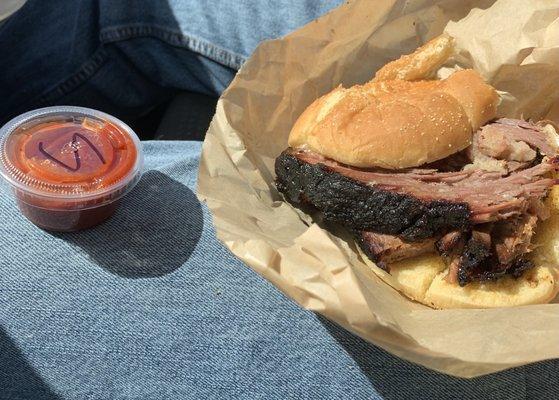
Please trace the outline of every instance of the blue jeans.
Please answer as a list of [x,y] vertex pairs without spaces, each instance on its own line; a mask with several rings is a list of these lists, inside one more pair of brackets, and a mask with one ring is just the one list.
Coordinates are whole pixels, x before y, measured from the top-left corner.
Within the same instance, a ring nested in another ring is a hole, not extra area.
[[[236,259],[216,239],[208,209],[195,198],[200,142],[145,142],[146,173],[113,218],[91,230],[73,234],[52,234],[37,229],[20,215],[7,187],[0,182],[0,400],[141,399],[460,399],[554,399],[558,394],[559,361],[548,361],[468,381],[448,377],[398,359],[348,333],[319,316],[301,309]],[[327,10],[335,2],[254,0],[174,1],[31,1],[0,28],[0,114],[3,119],[32,107],[59,103],[93,106],[121,116],[142,114],[177,90],[193,90],[218,95],[259,40],[280,35]]]
[[193,91],[217,96],[227,87],[237,70],[261,41],[284,35],[340,4],[340,0],[80,0],[30,0],[0,27],[0,125],[10,118],[27,110],[43,106],[60,104],[85,106],[103,110],[128,121],[147,112],[168,99],[178,91]]
[[32,226],[19,213],[8,191],[0,186],[0,400],[236,399],[307,399],[390,400],[446,399],[497,400],[556,399],[558,391],[559,361],[548,361],[471,380],[452,378],[406,362],[362,340],[325,319],[299,307],[261,277],[238,261],[217,241],[208,209],[196,200],[195,189],[201,143],[184,141],[145,141],[146,171],[141,181],[112,218],[98,227],[73,234],[50,234]]

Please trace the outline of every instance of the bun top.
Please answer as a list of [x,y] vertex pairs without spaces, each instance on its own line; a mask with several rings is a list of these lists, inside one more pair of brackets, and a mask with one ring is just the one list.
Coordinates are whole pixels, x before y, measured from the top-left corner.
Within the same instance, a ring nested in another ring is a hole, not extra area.
[[[451,40],[444,36],[426,44],[412,55],[404,56],[407,61],[402,65],[402,59],[386,65],[371,82],[346,89],[340,86],[312,103],[300,116],[293,127],[289,137],[289,146],[308,148],[336,161],[358,167],[379,167],[393,169],[414,167],[439,160],[468,147],[471,143],[473,133],[482,125],[495,117],[498,96],[495,90],[484,82],[480,75],[472,70],[458,71],[443,81],[409,81],[401,79],[415,79],[431,73],[447,59]],[[382,80],[385,76],[391,80]]]

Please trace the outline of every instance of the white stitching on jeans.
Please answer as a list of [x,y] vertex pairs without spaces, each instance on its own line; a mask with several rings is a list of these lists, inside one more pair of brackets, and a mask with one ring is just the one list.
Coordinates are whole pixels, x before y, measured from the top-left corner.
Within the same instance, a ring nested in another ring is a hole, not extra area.
[[100,40],[104,43],[108,43],[142,37],[154,37],[164,41],[174,46],[178,46],[187,48],[192,51],[196,52],[216,62],[235,69],[239,69],[246,60],[247,57],[223,48],[208,41],[180,31],[170,29],[156,25],[134,24],[119,26],[113,26],[109,28],[104,28],[100,34]]

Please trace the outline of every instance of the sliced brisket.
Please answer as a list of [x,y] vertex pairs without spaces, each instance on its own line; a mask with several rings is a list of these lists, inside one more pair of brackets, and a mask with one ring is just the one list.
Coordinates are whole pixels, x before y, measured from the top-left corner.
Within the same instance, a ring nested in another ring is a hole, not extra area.
[[435,243],[437,251],[444,257],[453,257],[456,253],[460,253],[464,245],[464,240],[465,236],[464,232],[454,231],[448,233],[441,238]]
[[344,223],[352,228],[390,234],[397,234],[409,240],[419,240],[452,230],[464,230],[472,223],[483,223],[507,218],[524,213],[529,206],[531,199],[543,197],[556,180],[542,177],[556,168],[557,159],[552,159],[530,168],[517,171],[504,178],[500,173],[475,170],[448,172],[439,172],[429,169],[417,169],[400,172],[358,169],[335,162],[310,151],[287,149],[276,160],[277,187],[294,203],[310,203],[323,212],[328,219]]
[[499,119],[493,123],[487,124],[475,133],[473,137],[473,142],[468,151],[471,164],[465,167],[466,170],[473,169],[479,169],[498,172],[505,175],[519,169],[526,168],[541,160],[541,156],[554,156],[557,152],[556,145],[540,127],[524,121],[508,119]]
[[513,218],[509,221],[502,221],[495,224],[491,233],[493,237],[494,241],[493,245],[495,254],[501,264],[510,264],[517,259],[531,250],[531,241],[537,224],[538,218],[536,215],[526,214],[522,216]]
[[[409,194],[399,193],[384,186],[369,185],[363,179],[355,179],[353,174],[341,173],[334,167],[339,164],[316,157],[314,162],[309,162],[309,154],[306,152],[288,149],[276,159],[275,170],[277,178],[276,183],[278,189],[291,202],[297,204],[311,205],[322,212],[326,220],[340,223],[355,231],[368,231],[399,236],[408,241],[418,241],[429,238],[451,230],[466,230],[470,228],[471,213],[467,203],[441,200],[424,200]],[[360,175],[360,170],[353,170],[348,167],[340,167],[345,171],[354,171]],[[382,172],[376,175],[383,176]]]
[[391,263],[432,252],[436,249],[446,262],[449,268],[447,279],[450,283],[457,283],[463,286],[470,282],[477,281],[493,280],[506,274],[519,274],[533,265],[526,259],[526,255],[530,250],[530,243],[537,221],[537,217],[533,215],[526,215],[520,218],[513,218],[495,223],[478,225],[470,232],[451,231],[438,240],[428,239],[418,242],[407,242],[396,236],[366,232],[360,232],[357,236],[357,242],[366,255],[380,267],[389,272]]
[[[508,263],[501,263],[492,248],[488,246],[486,242],[477,240],[473,235],[466,244],[458,260],[457,277],[458,283],[462,286],[474,281],[482,281],[493,280],[508,274],[517,277],[521,275],[523,271],[534,266],[530,261],[524,258],[522,254]],[[449,281],[457,280],[449,275]],[[449,274],[455,272],[450,268]]]
[[557,146],[554,140],[549,137],[540,127],[529,122],[520,120],[501,118],[494,123],[483,126],[485,130],[489,128],[490,131],[496,131],[501,133],[506,137],[513,141],[526,143],[533,149],[546,156],[554,156],[557,152]]
[[369,258],[373,260],[380,267],[389,271],[389,264],[394,262],[432,252],[434,249],[435,239],[431,238],[416,242],[407,242],[396,236],[363,231],[357,235],[357,241],[361,248]]
[[515,217],[494,223],[476,225],[471,232],[452,232],[442,237],[436,244],[436,248],[449,267],[448,281],[452,283],[458,282],[462,286],[470,282],[475,281],[494,279],[505,274],[522,271],[532,265],[526,259],[526,255],[531,251],[530,244],[538,218],[534,215],[528,214],[519,217]]

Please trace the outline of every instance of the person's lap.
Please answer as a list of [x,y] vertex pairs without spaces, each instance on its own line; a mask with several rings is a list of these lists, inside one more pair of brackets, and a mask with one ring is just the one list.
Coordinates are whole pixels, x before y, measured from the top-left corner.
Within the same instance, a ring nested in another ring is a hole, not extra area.
[[[0,185],[0,291],[3,300],[0,315],[0,395],[1,399],[72,398],[116,399],[121,398],[433,398],[494,398],[499,399],[554,398],[559,362],[551,361],[469,381],[447,377],[398,359],[342,330],[324,319],[301,309],[236,259],[216,240],[207,209],[194,196],[200,144],[192,142],[145,142],[146,172],[142,180],[113,219],[91,230],[74,234],[49,234],[34,227],[20,215],[6,187]],[[27,108],[61,103],[91,106],[126,117],[141,114],[179,89],[213,94],[220,93],[259,40],[280,35],[317,16],[333,5],[311,1],[215,2],[175,1],[133,2],[94,1],[72,2],[30,2],[0,29],[0,62],[0,114],[4,119]],[[230,4],[243,4],[246,15]],[[251,21],[238,28],[237,20]],[[227,20],[215,19],[216,15],[227,15]]]
[[468,381],[444,376],[401,360],[363,341],[315,314],[303,310],[231,255],[216,239],[208,210],[196,200],[195,191],[200,144],[196,142],[145,142],[146,171],[139,185],[124,201],[123,206],[111,220],[91,230],[72,234],[51,234],[36,228],[22,217],[5,186],[0,186],[0,291],[3,305],[0,309],[0,393],[1,399],[250,398],[440,399],[444,398],[501,399],[553,398],[559,363],[552,361]]
[[319,16],[342,2],[341,0],[316,1],[312,0],[213,1],[179,0],[86,0],[77,2],[28,0],[26,4],[0,28],[0,124],[15,115],[32,108],[55,104],[78,105],[97,108],[128,120],[143,114],[179,91],[185,90],[215,95],[219,95],[228,85],[235,73],[260,41],[283,35]]

